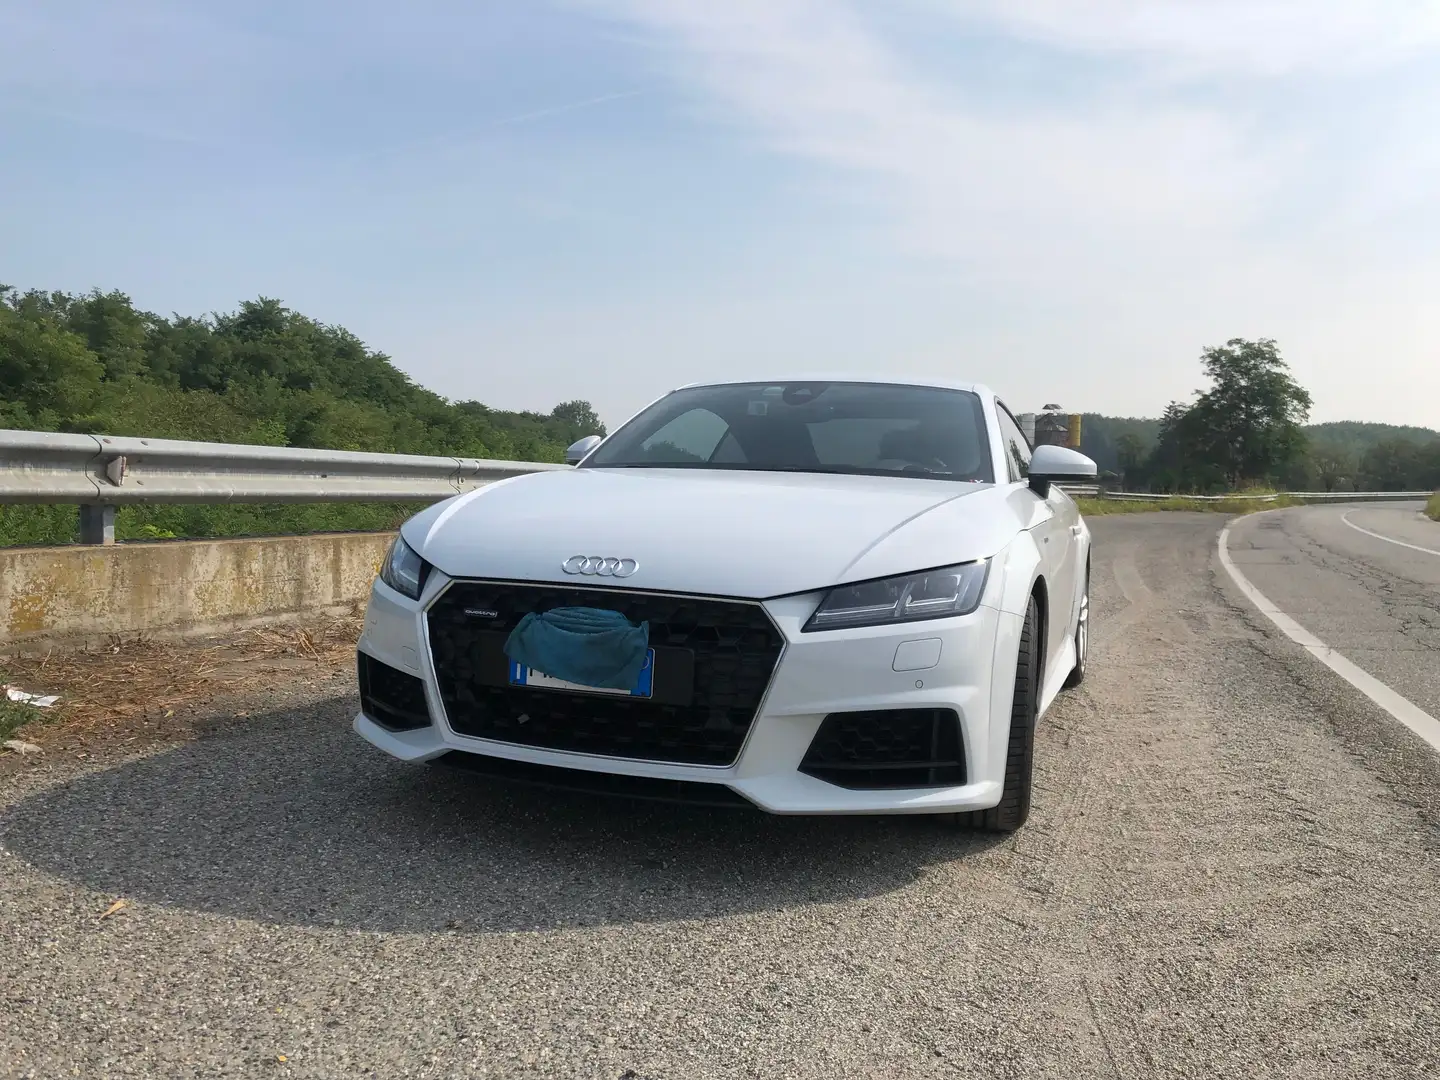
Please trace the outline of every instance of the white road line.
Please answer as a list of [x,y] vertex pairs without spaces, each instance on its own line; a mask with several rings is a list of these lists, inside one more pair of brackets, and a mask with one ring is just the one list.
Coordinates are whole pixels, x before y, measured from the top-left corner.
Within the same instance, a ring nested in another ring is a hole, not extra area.
[[1426,712],[1380,681],[1363,670],[1318,639],[1261,593],[1236,566],[1229,555],[1228,542],[1231,527],[1227,524],[1220,534],[1218,548],[1220,561],[1239,589],[1291,640],[1299,645],[1421,738],[1433,749],[1440,753],[1440,721]]
[[1342,521],[1351,528],[1367,535],[1383,541],[1413,550],[1440,556],[1440,550],[1430,548],[1391,538],[1357,525],[1350,520],[1350,514],[1356,511],[1351,511],[1342,515]]

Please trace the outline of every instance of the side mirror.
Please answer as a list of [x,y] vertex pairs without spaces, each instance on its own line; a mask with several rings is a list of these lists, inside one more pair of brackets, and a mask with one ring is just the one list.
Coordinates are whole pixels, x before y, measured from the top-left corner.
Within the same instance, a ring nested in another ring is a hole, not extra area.
[[598,435],[589,435],[577,441],[568,447],[565,453],[565,463],[571,465],[576,465],[586,456],[602,441],[602,437]]
[[1028,479],[1030,488],[1042,498],[1048,497],[1050,486],[1055,483],[1095,481],[1098,474],[1098,467],[1092,459],[1072,449],[1049,444],[1039,446],[1034,450],[1029,468]]

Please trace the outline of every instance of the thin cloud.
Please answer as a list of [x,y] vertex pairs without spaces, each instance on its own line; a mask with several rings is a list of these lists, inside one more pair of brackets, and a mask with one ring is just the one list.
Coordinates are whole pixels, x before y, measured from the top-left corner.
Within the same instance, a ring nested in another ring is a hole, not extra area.
[[235,146],[221,139],[204,137],[189,131],[166,128],[138,121],[126,115],[101,114],[34,104],[17,100],[0,100],[0,112],[38,117],[69,125],[119,133],[156,143],[192,147],[218,153],[235,152]]
[[569,113],[614,101],[640,96],[645,91],[630,91],[603,95],[559,106],[524,113],[494,121],[496,125],[512,125],[525,123],[540,119]]
[[[1034,314],[997,338],[999,352],[1054,372],[1057,357],[1068,357],[1053,393],[1086,396],[1101,372],[1155,383],[1159,366],[1190,365],[1200,344],[1238,334],[1280,337],[1321,394],[1329,387],[1336,407],[1394,413],[1385,400],[1440,393],[1440,323],[1423,298],[1440,287],[1440,248],[1422,241],[1440,218],[1433,120],[1439,109],[1440,5],[1381,0],[903,0],[885,8],[849,0],[569,0],[574,5],[638,32],[649,62],[688,92],[700,117],[811,167],[816,192],[848,191],[890,218],[899,250],[939,258],[966,296]],[[1089,61],[1066,73],[1085,93],[1045,92],[1044,78],[981,81],[960,66],[986,45],[1031,58],[1042,73],[1069,52]],[[957,41],[951,70],[937,68],[934,41]],[[1363,356],[1370,379],[1357,397],[1352,374]],[[952,342],[936,338],[935,355],[947,355]]]
[[483,123],[438,133],[356,155],[350,159],[352,163],[373,161],[425,148],[442,148],[461,142],[470,137],[503,127],[516,126],[592,108],[605,104],[641,96],[646,91],[636,90],[605,94],[568,103],[490,120]]
[[918,0],[933,12],[1005,32],[1015,37],[1097,53],[1135,55],[1190,75],[1219,72],[1267,77],[1357,71],[1388,65],[1433,52],[1440,43],[1440,6],[1428,0]]
[[1056,105],[1025,111],[982,103],[923,77],[866,25],[853,7],[816,0],[733,0],[725,4],[620,0],[600,6],[652,32],[674,74],[702,90],[726,119],[754,133],[774,150],[824,165],[852,178],[862,191],[893,215],[900,237],[917,249],[986,267],[992,273],[1034,273],[1037,264],[1068,273],[1083,263],[1142,248],[1160,250],[1180,244],[1207,246],[1229,225],[1243,227],[1268,178],[1264,152],[1251,152],[1222,115],[1201,106],[1112,99],[1083,111]]

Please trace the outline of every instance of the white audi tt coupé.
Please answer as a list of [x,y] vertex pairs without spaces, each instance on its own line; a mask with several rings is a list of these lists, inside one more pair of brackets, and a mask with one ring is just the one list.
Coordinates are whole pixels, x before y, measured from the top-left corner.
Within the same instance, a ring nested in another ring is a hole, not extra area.
[[494,777],[559,787],[753,807],[779,814],[943,814],[992,832],[1015,830],[1028,818],[1035,726],[1060,691],[1084,678],[1088,637],[1090,531],[1059,483],[1093,480],[1095,462],[1062,446],[1031,447],[1011,412],[985,386],[917,380],[836,378],[694,384],[664,395],[607,437],[590,436],[571,447],[570,466],[511,477],[429,507],[404,523],[373,586],[358,652],[359,735],[400,760],[457,764]]

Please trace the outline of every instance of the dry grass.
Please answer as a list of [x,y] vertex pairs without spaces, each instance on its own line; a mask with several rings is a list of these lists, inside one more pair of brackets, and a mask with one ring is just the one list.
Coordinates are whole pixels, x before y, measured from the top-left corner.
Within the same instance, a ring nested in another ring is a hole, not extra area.
[[1200,500],[1178,496],[1162,499],[1132,501],[1083,497],[1075,500],[1083,515],[1092,516],[1168,511],[1195,511],[1241,515],[1296,505],[1296,501],[1283,496],[1271,501],[1248,499]]
[[38,743],[85,742],[101,737],[126,741],[141,735],[182,735],[194,729],[197,722],[237,701],[290,686],[312,684],[350,671],[362,620],[358,612],[352,616],[311,621],[299,626],[257,628],[233,633],[224,638],[193,643],[139,639],[113,640],[104,649],[56,650],[44,655],[5,660],[8,681],[32,692],[61,695],[61,703],[19,731]]
[[[11,702],[0,694],[0,741],[7,740],[16,735],[24,728],[44,719],[44,711],[24,704]],[[4,683],[6,679],[0,678],[0,684]]]
[[1433,520],[1440,521],[1440,491],[1437,491],[1429,500],[1425,509],[1425,513]]

